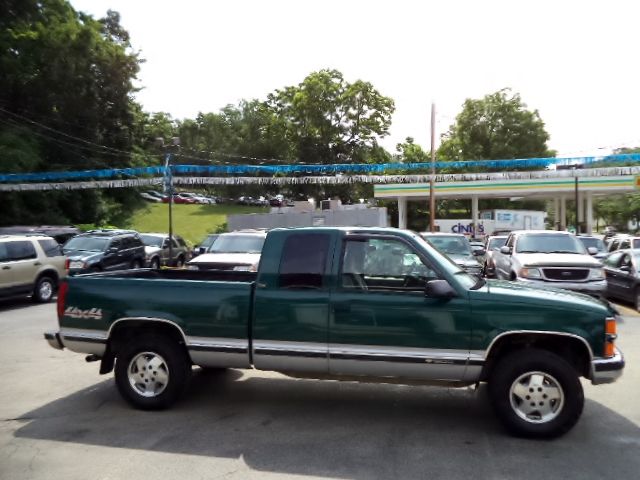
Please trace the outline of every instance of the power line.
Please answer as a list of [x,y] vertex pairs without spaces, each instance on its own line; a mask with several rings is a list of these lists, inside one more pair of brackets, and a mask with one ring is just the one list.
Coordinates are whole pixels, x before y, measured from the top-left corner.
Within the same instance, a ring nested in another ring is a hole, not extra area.
[[122,150],[109,147],[74,136],[50,127],[46,125],[10,111],[0,107],[0,111],[4,113],[23,120],[40,127],[58,134],[86,144],[95,147],[118,153],[131,154],[129,152]]

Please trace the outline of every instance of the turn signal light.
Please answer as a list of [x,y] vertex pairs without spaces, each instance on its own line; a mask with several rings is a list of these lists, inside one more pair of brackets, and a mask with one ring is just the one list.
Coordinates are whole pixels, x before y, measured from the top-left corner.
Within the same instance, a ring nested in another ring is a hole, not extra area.
[[604,353],[604,357],[613,357],[615,353],[615,349],[614,342],[617,337],[617,327],[615,318],[607,318],[605,322],[605,336]]

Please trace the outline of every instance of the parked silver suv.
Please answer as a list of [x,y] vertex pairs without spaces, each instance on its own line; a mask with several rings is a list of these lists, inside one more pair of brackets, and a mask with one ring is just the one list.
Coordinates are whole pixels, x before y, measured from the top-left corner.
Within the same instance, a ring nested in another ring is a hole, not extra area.
[[0,240],[0,298],[19,296],[32,296],[33,300],[39,302],[47,302],[51,300],[57,289],[60,281],[66,276],[65,265],[66,260],[58,243],[53,238],[40,235],[1,235]]

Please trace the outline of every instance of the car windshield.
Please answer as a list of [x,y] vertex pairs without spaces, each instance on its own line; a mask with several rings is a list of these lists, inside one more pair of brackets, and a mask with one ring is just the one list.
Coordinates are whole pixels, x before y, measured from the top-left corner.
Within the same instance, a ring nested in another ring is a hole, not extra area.
[[99,252],[104,251],[109,242],[109,238],[95,237],[86,237],[81,236],[70,239],[63,247],[63,251],[66,253],[70,251],[90,251]]
[[464,255],[471,255],[471,249],[468,241],[465,237],[459,236],[433,235],[426,238],[429,243],[445,254]]
[[581,254],[585,254],[586,250],[583,244],[577,240],[577,238],[571,235],[561,234],[526,234],[519,237],[516,244],[516,253],[558,253]]
[[579,237],[579,239],[583,244],[586,248],[594,247],[595,248],[600,252],[605,252],[606,250],[604,243],[601,239],[593,237]]
[[145,246],[156,247],[162,247],[163,242],[164,238],[162,237],[157,236],[153,235],[143,235],[145,234],[141,235],[142,242],[143,242]]
[[265,239],[265,237],[250,235],[222,235],[217,238],[209,249],[209,253],[260,253],[262,249]]
[[218,237],[218,235],[211,235],[209,236],[208,236],[201,242],[200,247],[207,248],[209,248],[214,242]]
[[489,250],[500,248],[506,244],[507,237],[494,237],[490,238],[487,247],[488,251]]

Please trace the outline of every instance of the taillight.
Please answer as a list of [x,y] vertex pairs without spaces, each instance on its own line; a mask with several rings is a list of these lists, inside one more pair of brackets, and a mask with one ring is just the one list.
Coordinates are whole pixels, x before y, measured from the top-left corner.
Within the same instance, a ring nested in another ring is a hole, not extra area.
[[64,267],[67,273],[69,272],[70,266],[70,260],[67,258],[65,261],[65,265]]
[[57,311],[58,317],[59,323],[63,317],[66,298],[66,295],[68,291],[68,282],[61,282],[58,289],[57,306]]
[[605,334],[604,353],[604,357],[613,357],[615,353],[615,347],[614,343],[617,338],[617,327],[615,318],[607,318],[605,321]]

